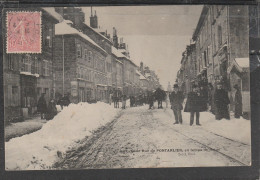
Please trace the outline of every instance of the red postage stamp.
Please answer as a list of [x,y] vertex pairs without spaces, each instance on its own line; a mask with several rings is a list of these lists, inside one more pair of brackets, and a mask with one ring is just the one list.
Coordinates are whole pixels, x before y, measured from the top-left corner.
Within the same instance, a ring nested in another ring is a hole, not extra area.
[[6,42],[7,48],[7,53],[41,53],[41,12],[39,11],[31,12],[23,11],[17,12],[19,11],[10,11],[8,12],[7,13],[7,44]]

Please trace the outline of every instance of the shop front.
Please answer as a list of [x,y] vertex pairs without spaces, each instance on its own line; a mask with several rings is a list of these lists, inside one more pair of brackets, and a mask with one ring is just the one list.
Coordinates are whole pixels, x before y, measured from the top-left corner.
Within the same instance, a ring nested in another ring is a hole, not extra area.
[[29,75],[25,75],[21,74],[20,76],[21,84],[21,89],[20,87],[21,93],[21,103],[22,113],[23,117],[27,117],[30,115],[31,115],[37,111],[37,96],[36,91],[37,79],[35,76]]
[[227,72],[229,74],[230,78],[230,82],[231,90],[230,94],[232,95],[230,96],[231,102],[231,110],[234,111],[234,99],[236,91],[234,87],[234,85],[237,85],[241,91],[242,97],[242,110],[246,118],[249,118],[250,110],[250,83],[249,64],[249,58],[236,58],[231,64],[228,69]]

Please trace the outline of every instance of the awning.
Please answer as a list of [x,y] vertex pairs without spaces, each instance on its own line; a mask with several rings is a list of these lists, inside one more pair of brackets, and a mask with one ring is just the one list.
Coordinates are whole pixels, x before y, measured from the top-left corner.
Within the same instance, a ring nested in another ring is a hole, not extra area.
[[249,58],[235,58],[227,70],[228,74],[229,73],[231,72],[233,68],[236,68],[239,72],[243,73],[241,72],[248,72],[249,70]]

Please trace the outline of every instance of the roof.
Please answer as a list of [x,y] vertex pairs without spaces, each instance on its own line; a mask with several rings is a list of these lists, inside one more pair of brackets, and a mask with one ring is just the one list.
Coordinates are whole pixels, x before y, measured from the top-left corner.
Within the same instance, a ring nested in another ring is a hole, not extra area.
[[88,25],[84,22],[83,24],[86,25],[86,26],[97,34],[99,35],[112,44],[113,44],[110,39],[109,39],[103,35],[99,32],[98,33],[98,29],[97,28],[93,28]]
[[234,66],[239,72],[245,72],[249,70],[249,58],[235,58],[227,70],[228,73],[230,73]]
[[145,76],[144,75],[140,73],[141,74],[139,79],[142,80],[147,80]]
[[45,11],[57,20],[57,21],[62,22],[63,21],[63,17],[58,13],[55,11],[54,7],[48,7],[44,8],[41,8]]
[[236,58],[235,60],[240,67],[245,68],[249,68],[249,58]]
[[63,21],[57,24],[55,24],[55,35],[77,35],[81,36],[81,37],[89,42],[96,47],[102,51],[107,54],[105,50],[98,45],[89,37],[81,32],[80,32],[76,29],[67,24],[65,21]]
[[113,46],[112,47],[112,54],[116,55],[114,56],[121,58],[119,57],[123,57],[128,58],[124,55],[117,49]]
[[136,75],[137,73],[140,77],[141,75],[141,73],[137,70],[136,71]]

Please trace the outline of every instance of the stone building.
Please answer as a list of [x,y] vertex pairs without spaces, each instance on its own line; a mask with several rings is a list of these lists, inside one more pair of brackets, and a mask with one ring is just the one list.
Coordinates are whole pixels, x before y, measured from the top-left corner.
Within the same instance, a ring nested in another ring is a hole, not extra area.
[[55,64],[54,64],[56,79],[55,77],[56,93],[62,96],[69,92],[71,101],[75,103],[83,101],[84,102],[88,102],[94,100],[92,99],[106,101],[106,92],[107,82],[105,66],[105,59],[107,55],[107,52],[97,44],[89,37],[71,26],[71,21],[64,21],[60,23],[55,25],[55,33],[56,37],[54,49],[55,51]]
[[109,35],[103,30],[99,28],[98,22],[98,18],[96,12],[96,10],[94,16],[91,8],[90,22],[90,26],[85,23],[85,13],[81,11],[83,10],[81,8],[71,7],[63,8],[65,7],[60,7],[56,8],[57,13],[58,11],[64,18],[65,19],[69,20],[73,23],[72,24],[71,26],[86,35],[104,50],[105,50],[107,55],[106,56],[104,60],[104,71],[102,76],[98,73],[94,73],[94,78],[100,79],[102,80],[96,80],[100,82],[102,81],[104,83],[97,83],[96,86],[96,90],[99,95],[98,95],[96,100],[108,101],[109,95],[112,89],[112,47],[113,43],[110,39],[110,35]]
[[41,11],[42,15],[42,53],[36,54],[29,53],[19,54],[7,54],[5,51],[3,54],[3,71],[4,81],[3,83],[5,96],[4,97],[5,120],[14,120],[22,117],[26,118],[33,114],[37,111],[37,102],[42,93],[46,93],[45,97],[47,102],[52,98],[54,98],[55,90],[53,79],[54,75],[52,65],[53,67],[53,59],[54,53],[53,48],[55,28],[54,29],[55,24],[62,20],[62,17],[52,8],[39,8],[36,10]]
[[[244,6],[234,5],[230,6],[226,5],[215,5],[207,6],[205,5],[202,10],[198,23],[192,37],[192,43],[188,45],[181,61],[181,67],[177,75],[177,82],[182,82],[186,81],[186,90],[191,86],[188,84],[196,83],[200,85],[207,85],[207,83],[212,83],[214,87],[217,81],[221,81],[228,92],[231,102],[231,110],[233,110],[235,89],[233,88],[236,83],[242,91],[243,103],[243,111],[248,113],[250,109],[249,100],[249,40],[248,6]],[[185,69],[193,69],[193,73],[190,71],[185,72]],[[190,79],[194,74],[194,82],[190,81]],[[191,50],[189,54],[189,49]]]

